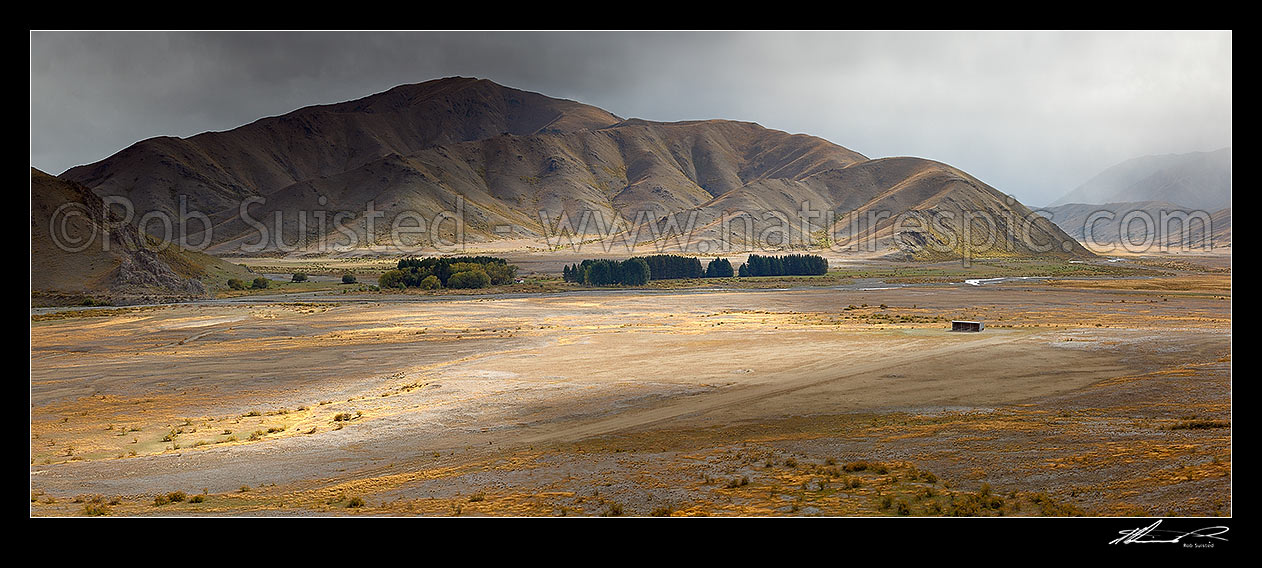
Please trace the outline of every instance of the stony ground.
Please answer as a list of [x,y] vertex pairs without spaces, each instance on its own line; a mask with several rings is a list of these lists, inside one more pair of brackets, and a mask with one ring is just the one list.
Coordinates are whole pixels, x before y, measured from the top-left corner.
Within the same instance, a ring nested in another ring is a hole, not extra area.
[[[295,302],[272,299],[39,315],[31,321],[31,512],[35,515],[115,514],[839,515],[1230,514],[1231,322],[1229,273],[1181,271],[1147,279],[1014,281],[975,286],[955,282],[872,289],[594,291],[439,298],[343,294]],[[981,335],[946,332],[953,318],[984,319],[988,327]]]

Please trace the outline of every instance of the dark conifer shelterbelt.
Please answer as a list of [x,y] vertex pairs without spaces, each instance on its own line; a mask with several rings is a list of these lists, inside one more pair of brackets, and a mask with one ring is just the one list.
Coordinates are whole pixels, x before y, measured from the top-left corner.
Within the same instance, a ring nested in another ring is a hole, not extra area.
[[800,254],[792,254],[784,256],[766,256],[751,254],[746,263],[741,269],[748,272],[748,276],[776,276],[799,275],[822,275],[827,273],[828,263],[826,259],[818,255]]
[[734,276],[733,268],[730,262],[726,259],[720,258],[716,258],[707,265],[705,276],[707,278],[730,277]]
[[648,263],[638,257],[622,261],[599,259],[588,259],[579,264],[566,266],[563,270],[563,279],[567,282],[572,282],[596,286],[611,286],[615,285],[634,286],[641,286],[646,284],[652,277]]
[[677,255],[667,255],[663,254],[643,257],[636,257],[647,263],[651,271],[653,280],[696,278],[705,277],[705,272],[699,259]]
[[827,274],[828,261],[819,255],[795,254],[783,256],[750,255],[747,262],[741,264],[737,270],[727,258],[714,258],[703,265],[699,258],[663,254],[643,257],[634,257],[625,261],[601,259],[591,259],[563,267],[562,276],[565,282],[599,286],[623,285],[630,286],[644,285],[650,280],[745,277],[754,276],[784,276],[795,275],[810,276]]

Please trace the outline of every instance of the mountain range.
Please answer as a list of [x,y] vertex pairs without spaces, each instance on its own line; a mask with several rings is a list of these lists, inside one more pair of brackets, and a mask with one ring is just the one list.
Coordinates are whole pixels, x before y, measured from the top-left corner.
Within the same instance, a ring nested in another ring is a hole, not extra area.
[[[186,138],[160,137],[141,141],[99,162],[72,168],[59,177],[91,188],[97,195],[127,197],[138,215],[155,210],[177,219],[187,211],[205,212],[211,226],[209,252],[226,256],[260,248],[262,253],[425,244],[426,235],[444,243],[459,236],[474,243],[514,238],[545,241],[562,234],[640,244],[664,244],[672,222],[695,243],[806,248],[856,242],[908,258],[952,257],[970,252],[961,236],[967,215],[985,215],[996,229],[984,254],[1086,256],[1091,254],[1054,225],[1034,215],[1027,207],[962,171],[942,163],[911,157],[874,159],[820,138],[765,128],[755,123],[721,120],[662,122],[623,118],[593,106],[506,87],[481,79],[455,77],[402,86],[350,102],[309,107],[221,132],[209,132]],[[416,242],[389,243],[386,228],[401,219],[402,226],[416,228]],[[911,212],[936,217],[926,226],[895,227],[900,215]],[[458,214],[464,221],[460,236],[442,213]],[[799,222],[804,207],[816,217],[808,227]],[[1021,231],[1013,219],[1032,219]],[[262,240],[259,222],[272,230]]]
[[[1103,171],[1043,209],[1053,221],[1069,235],[1081,241],[1107,245],[1122,243],[1124,239],[1133,244],[1142,244],[1151,237],[1155,242],[1192,248],[1231,246],[1231,147],[1211,152],[1144,156],[1125,161]],[[1185,216],[1196,218],[1184,229],[1181,219]],[[1176,219],[1163,224],[1163,219]]]
[[1153,201],[1165,202],[1207,211],[1214,211],[1231,206],[1231,147],[1209,152],[1144,156],[1125,161],[1108,168],[1052,203],[1048,207],[1076,203],[1096,204]]

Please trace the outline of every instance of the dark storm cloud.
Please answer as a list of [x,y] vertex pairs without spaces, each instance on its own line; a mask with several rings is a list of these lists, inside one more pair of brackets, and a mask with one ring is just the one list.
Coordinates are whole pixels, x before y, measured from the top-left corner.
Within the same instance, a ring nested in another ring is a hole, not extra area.
[[453,75],[484,77],[502,84],[589,103],[623,116],[662,120],[725,118],[754,121],[768,127],[817,135],[872,157],[915,155],[950,163],[1033,205],[1049,202],[1109,165],[1139,155],[1216,149],[1231,144],[1231,32],[969,32],[671,33],[667,32],[497,33],[122,33],[32,32],[31,37],[32,165],[54,173],[102,158],[138,140],[157,135],[185,136],[208,130],[222,130],[307,105],[350,100],[398,85]]

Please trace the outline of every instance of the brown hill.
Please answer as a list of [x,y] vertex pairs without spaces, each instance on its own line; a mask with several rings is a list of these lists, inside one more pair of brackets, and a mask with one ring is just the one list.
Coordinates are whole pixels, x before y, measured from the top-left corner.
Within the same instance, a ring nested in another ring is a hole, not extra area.
[[[909,156],[864,161],[839,169],[827,170],[799,180],[764,180],[724,195],[699,208],[701,232],[715,239],[739,244],[748,242],[746,235],[782,234],[752,244],[764,247],[782,241],[858,251],[897,250],[892,256],[910,259],[940,259],[964,256],[1090,256],[1080,244],[1067,237],[1059,228],[1010,197],[956,168],[934,161]],[[756,213],[768,211],[788,213],[788,223],[766,215],[750,215],[753,222],[747,225],[725,221],[740,212]],[[819,219],[803,229],[801,218],[817,213]],[[813,213],[800,213],[805,206]]]
[[[654,217],[697,207],[751,183],[772,179],[798,179],[865,160],[861,155],[818,138],[766,129],[755,124],[727,121],[672,123],[629,121],[603,129],[529,136],[500,135],[486,140],[429,148],[409,156],[391,155],[341,174],[306,181],[265,195],[266,201],[248,210],[251,219],[266,220],[274,241],[276,214],[285,220],[283,244],[314,243],[327,236],[336,244],[349,244],[348,238],[327,226],[322,232],[309,217],[304,238],[297,235],[301,209],[324,198],[326,211],[363,212],[367,203],[384,212],[385,226],[400,213],[416,211],[431,225],[438,211],[455,211],[459,197],[466,222],[466,236],[476,241],[509,236],[538,238],[548,235],[538,213],[554,223],[564,214],[578,220],[586,210],[611,223],[617,213],[631,220],[642,210]],[[226,211],[215,229],[216,250],[227,252],[258,241],[257,231],[233,211]],[[363,214],[345,224],[356,232],[358,243],[368,242]],[[594,219],[587,233],[599,233]],[[495,227],[511,228],[499,233]]]
[[[633,243],[664,243],[670,222],[697,233],[675,245],[709,241],[702,249],[734,245],[809,248],[862,239],[865,245],[917,258],[959,255],[978,247],[961,244],[962,215],[974,211],[992,220],[994,254],[1090,254],[1056,227],[1038,218],[1024,233],[1013,219],[1027,218],[1030,210],[972,177],[945,164],[912,158],[872,159],[819,138],[767,129],[753,123],[718,120],[667,123],[620,119],[600,109],[471,79],[448,79],[401,87],[351,103],[304,109],[225,132],[145,141],[101,162],[66,172],[103,195],[125,195],[142,211],[156,209],[178,215],[181,195],[187,194],[188,208],[208,212],[214,221],[212,253],[229,254],[297,250],[328,252],[335,246],[393,245],[426,247],[455,238],[455,224],[443,218],[443,211],[463,217],[463,239],[477,241],[516,237],[554,240],[567,222],[580,241],[597,238]],[[753,217],[753,237],[736,238],[722,220],[740,211]],[[909,210],[934,218],[928,227],[895,230],[892,223]],[[803,230],[796,217],[803,206],[822,214]],[[416,234],[398,240],[388,234],[396,220]],[[777,216],[794,220],[768,239]],[[243,198],[255,198],[245,218],[239,213]],[[871,216],[875,223],[850,223],[854,218]]]
[[209,289],[222,288],[229,277],[245,278],[249,271],[208,255],[180,249],[173,245],[162,248],[157,240],[145,235],[107,210],[102,199],[84,186],[56,178],[32,167],[31,174],[31,287],[33,303],[42,304],[76,302],[86,298],[105,299],[115,303],[136,303],[145,301],[205,297]]
[[344,103],[306,107],[281,116],[266,118],[225,132],[208,132],[187,138],[161,137],[144,140],[104,160],[68,170],[59,177],[86,184],[102,195],[126,195],[140,211],[159,210],[178,215],[179,205],[172,196],[187,195],[187,209],[208,212],[234,207],[241,198],[268,193],[300,181],[340,174],[392,154],[406,155],[436,145],[487,138],[504,133],[519,135],[602,127],[621,119],[595,107],[501,86],[486,80],[456,77],[400,86],[375,95]]

